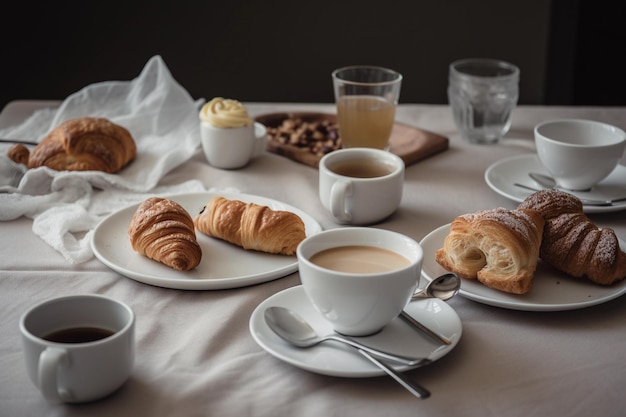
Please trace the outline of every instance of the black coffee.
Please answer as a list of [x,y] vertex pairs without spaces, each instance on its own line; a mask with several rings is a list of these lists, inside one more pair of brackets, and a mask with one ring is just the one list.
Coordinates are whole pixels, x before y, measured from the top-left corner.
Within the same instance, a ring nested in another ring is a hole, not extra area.
[[56,331],[44,336],[43,339],[54,342],[61,343],[83,343],[96,341],[110,336],[114,334],[113,331],[106,329],[94,327],[77,327],[73,328],[69,328]]

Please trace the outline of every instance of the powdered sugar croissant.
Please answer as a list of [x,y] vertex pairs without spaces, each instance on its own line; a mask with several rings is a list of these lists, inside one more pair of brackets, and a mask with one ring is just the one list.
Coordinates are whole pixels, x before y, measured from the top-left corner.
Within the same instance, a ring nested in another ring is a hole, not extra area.
[[445,239],[443,247],[436,251],[436,260],[440,265],[466,279],[477,279],[486,286],[502,291],[518,294],[529,292],[537,265],[544,221],[540,214],[531,210],[509,210],[502,208],[497,208],[459,216],[452,222],[449,233]]
[[218,196],[210,200],[210,201],[200,214],[195,217],[194,222],[198,230],[206,235],[224,240],[244,248],[276,254],[294,255],[298,244],[306,237],[304,224],[300,217],[293,213],[288,211],[273,210],[268,207],[236,200],[231,200]]
[[202,252],[196,238],[193,221],[190,215],[184,208],[174,201],[157,197],[153,197],[146,200],[139,206],[134,214],[128,231],[132,248],[143,255],[177,270],[188,271],[196,267],[201,262]]
[[593,282],[602,285],[608,285],[626,278],[626,253],[620,249],[619,241],[613,230],[609,228],[598,229],[584,213],[582,203],[576,196],[563,191],[551,189],[537,192],[526,198],[518,207],[539,211],[546,221],[540,253],[541,259],[550,265],[574,277],[581,277],[585,276]]
[[96,170],[115,174],[136,157],[136,144],[127,129],[104,118],[84,117],[65,121],[54,129],[31,151],[21,144],[15,145],[6,153],[13,161],[24,164],[29,168],[45,166],[58,171],[66,170],[75,171]]

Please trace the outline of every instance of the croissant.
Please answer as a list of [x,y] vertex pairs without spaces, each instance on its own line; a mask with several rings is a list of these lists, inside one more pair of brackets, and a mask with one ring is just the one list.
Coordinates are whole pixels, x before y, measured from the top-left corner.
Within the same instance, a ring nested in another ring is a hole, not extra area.
[[306,237],[304,224],[300,217],[292,212],[273,210],[268,207],[236,200],[230,200],[219,196],[211,199],[207,206],[195,217],[194,224],[199,231],[209,236],[221,239],[244,248],[276,254],[294,255],[298,244]]
[[501,207],[458,216],[451,224],[450,231],[444,241],[443,247],[435,252],[436,262],[446,269],[456,273],[463,278],[474,279],[493,289],[516,294],[524,294],[530,290],[537,265],[544,221],[538,212],[531,210],[508,210]]
[[136,145],[130,133],[123,127],[103,118],[84,117],[65,121],[54,129],[31,151],[21,144],[15,145],[6,153],[13,161],[24,164],[29,168],[45,166],[58,171],[67,170],[96,170],[111,173],[117,172],[136,157]]
[[141,254],[149,258],[162,263],[174,269],[182,271],[188,271],[196,267],[200,262],[202,255],[201,248],[197,241],[192,218],[184,208],[174,201],[157,197],[153,197],[144,201],[137,209],[133,216],[128,231],[132,248]]
[[540,252],[541,259],[548,264],[574,277],[586,277],[594,283],[602,285],[608,285],[626,278],[626,253],[620,249],[619,241],[613,229],[608,228],[598,229],[584,213],[582,203],[576,196],[563,191],[551,189],[537,192],[527,197],[518,207],[532,209],[540,212],[546,221]]

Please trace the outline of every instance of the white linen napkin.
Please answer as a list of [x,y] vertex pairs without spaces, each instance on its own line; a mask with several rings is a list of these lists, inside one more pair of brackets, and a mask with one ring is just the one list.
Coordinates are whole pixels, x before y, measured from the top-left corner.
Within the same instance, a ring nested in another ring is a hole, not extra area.
[[9,221],[25,216],[33,219],[33,232],[58,251],[71,263],[81,263],[93,257],[89,242],[93,229],[102,218],[116,210],[156,194],[174,194],[206,190],[201,181],[191,180],[178,185],[158,186],[160,180],[169,172],[191,158],[200,143],[198,110],[201,100],[196,103],[187,92],[174,79],[160,56],[154,56],[147,63],[140,75],[132,81],[112,81],[92,84],[69,96],[57,110],[39,110],[20,125],[0,129],[0,137],[42,140],[48,132],[65,120],[85,116],[104,117],[129,129],[137,145],[137,158],[115,175],[97,171],[57,171],[44,167],[27,170],[6,157],[7,146],[0,147],[0,221]]

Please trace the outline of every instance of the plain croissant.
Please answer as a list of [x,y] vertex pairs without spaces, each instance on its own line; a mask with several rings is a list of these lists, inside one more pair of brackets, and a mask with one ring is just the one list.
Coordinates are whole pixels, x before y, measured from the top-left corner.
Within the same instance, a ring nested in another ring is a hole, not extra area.
[[196,238],[194,226],[192,218],[184,208],[174,201],[157,197],[153,197],[146,200],[139,206],[134,214],[128,231],[132,248],[141,254],[177,270],[188,271],[196,267],[201,262],[202,252]]
[[136,157],[136,144],[127,129],[104,118],[83,117],[63,122],[49,133],[31,152],[24,145],[18,144],[10,148],[7,154],[13,161],[24,164],[29,168],[45,166],[58,171],[68,170],[75,171],[95,170],[110,173],[117,172]]
[[501,207],[458,216],[451,224],[450,231],[444,241],[443,248],[436,251],[436,262],[448,270],[456,273],[463,278],[476,279],[488,287],[502,291],[522,295],[530,290],[537,265],[544,221],[540,214],[531,210],[508,210]]
[[298,244],[306,237],[304,223],[298,215],[288,211],[273,210],[268,207],[236,200],[230,200],[219,196],[213,198],[201,212],[194,219],[195,226],[201,232],[209,236],[221,239],[244,248],[276,254],[294,255]]
[[584,213],[582,203],[576,196],[563,191],[551,189],[537,192],[529,196],[518,207],[536,210],[544,217],[546,224],[544,230],[540,253],[541,259],[548,264],[574,277],[581,277],[585,276],[593,282],[602,285],[609,285],[626,277],[626,254],[620,249],[619,241],[613,229],[608,228],[598,229]]

